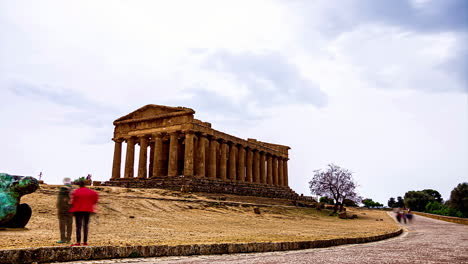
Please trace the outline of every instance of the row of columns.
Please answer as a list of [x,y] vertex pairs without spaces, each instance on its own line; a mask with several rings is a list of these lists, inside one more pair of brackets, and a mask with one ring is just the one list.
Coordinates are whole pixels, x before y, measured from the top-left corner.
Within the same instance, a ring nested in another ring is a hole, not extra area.
[[[120,179],[122,143],[126,141],[127,145],[125,161],[124,178],[134,178],[134,167],[135,145],[139,143],[140,147],[137,178],[149,178],[149,173],[151,177],[170,176],[177,176],[178,172],[182,169],[183,175],[200,177],[217,178],[224,180],[232,180],[280,186],[288,186],[288,175],[287,158],[282,157],[221,139],[216,139],[205,134],[196,134],[192,131],[186,131],[182,133],[174,132],[169,134],[169,153],[163,153],[163,141],[165,135],[160,133],[149,136],[133,137],[126,139],[114,139],[115,143],[112,179]],[[179,162],[179,136],[183,137],[185,147],[183,157],[183,163]],[[150,173],[147,172],[147,151],[150,145],[150,161],[149,167]],[[198,143],[195,147],[195,139],[198,139]],[[154,143],[150,144],[150,137]],[[178,168],[182,163],[183,168]]]

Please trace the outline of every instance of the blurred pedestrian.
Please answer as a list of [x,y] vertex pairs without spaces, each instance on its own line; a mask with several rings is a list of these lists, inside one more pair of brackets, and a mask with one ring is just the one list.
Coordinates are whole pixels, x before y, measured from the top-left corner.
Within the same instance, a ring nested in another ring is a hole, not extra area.
[[72,206],[70,210],[75,216],[76,230],[76,240],[78,241],[70,246],[81,246],[81,230],[83,227],[83,246],[87,246],[89,225],[89,220],[91,213],[95,213],[95,206],[97,203],[99,198],[98,193],[92,190],[85,187],[85,181],[82,180],[78,182],[80,188],[76,189],[72,194]]
[[406,214],[406,218],[408,219],[408,223],[411,223],[413,218],[413,215],[410,209],[411,208],[408,208]]
[[56,243],[69,243],[71,240],[73,220],[72,214],[70,212],[71,205],[70,196],[72,191],[71,178],[64,178],[63,181],[64,185],[59,188],[59,193],[57,198],[57,202],[56,206],[58,211],[59,226],[60,234],[60,240]]
[[400,208],[394,208],[393,211],[395,215],[397,221],[400,223],[401,221]]

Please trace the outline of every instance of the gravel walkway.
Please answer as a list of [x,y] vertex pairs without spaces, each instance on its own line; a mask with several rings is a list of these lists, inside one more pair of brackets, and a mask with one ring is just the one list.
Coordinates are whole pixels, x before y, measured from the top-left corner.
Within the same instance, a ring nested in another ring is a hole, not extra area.
[[181,257],[150,258],[142,259],[123,259],[68,263],[87,263],[92,264],[124,263],[145,264],[153,263],[164,264],[181,264],[224,263],[234,264],[241,263],[292,263],[296,264],[305,263],[324,263],[328,264],[337,263],[412,263],[468,263],[468,226],[441,221],[419,216],[415,216],[414,222],[403,226],[408,230],[399,237],[378,242],[356,245],[349,245],[330,248],[293,251],[226,255]]

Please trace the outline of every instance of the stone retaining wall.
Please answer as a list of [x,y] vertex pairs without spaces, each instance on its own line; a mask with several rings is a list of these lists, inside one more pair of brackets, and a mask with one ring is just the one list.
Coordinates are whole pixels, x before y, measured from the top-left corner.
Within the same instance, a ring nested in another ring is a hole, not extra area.
[[242,243],[230,244],[226,243],[220,244],[206,244],[184,245],[170,246],[164,245],[142,246],[128,246],[124,247],[112,246],[65,247],[49,247],[18,249],[0,250],[0,264],[8,264],[41,262],[58,262],[82,260],[94,260],[99,259],[149,257],[178,256],[203,255],[244,253],[296,250],[336,246],[346,244],[352,244],[372,242],[398,236],[404,231],[400,229],[394,232],[375,236],[359,238],[347,238],[309,241],[289,242],[280,242]]
[[426,213],[418,212],[414,212],[413,210],[413,213],[419,215],[435,219],[440,220],[456,223],[461,224],[468,225],[468,218],[464,218],[445,216],[439,215]]
[[182,185],[188,191],[194,192],[217,193],[233,194],[240,195],[255,196],[275,198],[280,198],[296,200],[301,200],[300,196],[287,186],[274,186],[262,184],[241,182],[239,181],[228,181],[217,179],[178,176],[174,177],[161,177],[149,179],[128,179],[122,178],[105,182],[103,185],[108,186],[117,186],[131,188],[157,188],[181,191]]

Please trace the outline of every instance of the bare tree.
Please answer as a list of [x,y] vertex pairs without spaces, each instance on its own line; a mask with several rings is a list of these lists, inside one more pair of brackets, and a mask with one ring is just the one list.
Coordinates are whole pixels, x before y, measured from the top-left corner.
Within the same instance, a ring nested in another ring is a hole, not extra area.
[[331,197],[335,200],[334,213],[338,212],[338,205],[340,206],[339,210],[342,211],[343,209],[343,200],[348,199],[354,201],[359,204],[361,198],[357,195],[356,190],[357,186],[353,179],[352,174],[349,170],[340,167],[334,164],[329,164],[327,170],[315,170],[314,173],[313,179],[309,182],[309,186],[312,194]]

